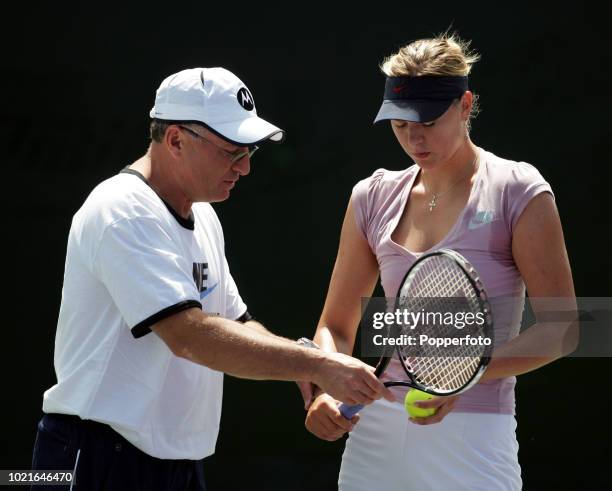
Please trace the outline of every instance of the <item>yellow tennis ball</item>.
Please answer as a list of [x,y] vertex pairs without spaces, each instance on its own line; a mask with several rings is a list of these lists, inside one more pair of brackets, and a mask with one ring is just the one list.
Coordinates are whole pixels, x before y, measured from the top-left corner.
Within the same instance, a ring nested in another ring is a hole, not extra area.
[[415,401],[428,400],[434,398],[435,396],[416,389],[411,389],[406,395],[404,403],[405,408],[407,413],[411,416],[417,418],[426,417],[435,414],[436,410],[435,408],[420,408],[414,405]]

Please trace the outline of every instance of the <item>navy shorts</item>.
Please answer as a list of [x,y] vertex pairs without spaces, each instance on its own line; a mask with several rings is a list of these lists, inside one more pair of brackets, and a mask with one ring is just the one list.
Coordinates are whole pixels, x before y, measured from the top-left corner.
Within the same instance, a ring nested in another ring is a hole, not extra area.
[[[124,490],[171,491],[205,491],[203,461],[185,460],[168,460],[155,458],[141,451],[116,432],[108,425],[88,420],[82,420],[76,416],[56,414],[45,414],[39,423],[33,454],[32,470],[48,470],[75,471],[75,480],[74,491],[120,491]],[[69,486],[44,486],[35,485],[33,491],[50,491],[69,490]]]

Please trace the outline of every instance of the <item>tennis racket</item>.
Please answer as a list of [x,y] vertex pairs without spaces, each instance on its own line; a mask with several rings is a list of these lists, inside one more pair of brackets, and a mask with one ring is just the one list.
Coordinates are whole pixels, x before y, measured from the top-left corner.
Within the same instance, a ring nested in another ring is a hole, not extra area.
[[[407,386],[438,396],[448,396],[464,392],[477,383],[487,366],[493,346],[493,319],[486,293],[475,269],[461,254],[446,248],[421,256],[411,267],[401,283],[395,303],[396,310],[421,313],[423,322],[417,326],[412,323],[395,323],[387,329],[383,336],[405,339],[410,335],[417,341],[415,345],[387,345],[376,367],[375,374],[379,377],[383,375],[395,352],[405,372],[407,379],[384,382],[386,386]],[[343,403],[338,407],[344,417],[350,420],[364,405],[347,405]],[[474,319],[472,323],[464,322],[468,319]]]

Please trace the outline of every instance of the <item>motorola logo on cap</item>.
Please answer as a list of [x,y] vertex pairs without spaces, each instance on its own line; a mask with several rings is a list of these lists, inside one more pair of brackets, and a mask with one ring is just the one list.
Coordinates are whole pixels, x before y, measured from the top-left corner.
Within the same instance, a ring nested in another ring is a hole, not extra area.
[[245,86],[238,91],[237,97],[238,101],[243,108],[248,111],[252,111],[255,107],[253,97]]

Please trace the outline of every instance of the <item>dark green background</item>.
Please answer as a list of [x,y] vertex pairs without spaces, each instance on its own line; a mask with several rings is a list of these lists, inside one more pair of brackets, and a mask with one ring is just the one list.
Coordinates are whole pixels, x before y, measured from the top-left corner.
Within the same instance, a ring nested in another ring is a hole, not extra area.
[[[586,6],[548,6],[469,4],[452,8],[442,4],[372,3],[363,8],[337,4],[295,6],[289,3],[236,4],[214,9],[207,3],[102,4],[22,4],[4,17],[0,135],[3,151],[5,224],[4,229],[6,285],[3,355],[3,417],[1,468],[27,468],[44,390],[55,382],[52,361],[55,325],[59,306],[66,240],[71,218],[93,186],[139,157],[147,147],[148,116],[157,86],[168,73],[195,66],[225,66],[243,79],[254,95],[259,114],[288,131],[286,143],[266,146],[255,157],[251,176],[241,180],[229,201],[216,206],[225,230],[228,258],[235,278],[251,312],[275,332],[291,337],[312,334],[321,309],[336,251],[341,221],[352,185],[378,168],[401,169],[410,164],[387,126],[371,126],[385,83],[377,64],[406,42],[454,27],[483,55],[471,77],[471,88],[481,96],[482,113],[473,124],[474,143],[501,156],[535,164],[553,187],[564,226],[578,296],[610,296],[610,234],[608,177],[610,130],[610,47],[601,13]],[[519,379],[517,394],[518,437],[525,489],[585,490],[609,487],[604,457],[611,452],[606,373],[609,360],[566,359]],[[306,432],[298,389],[291,383],[242,381],[227,377],[218,450],[207,466],[210,489],[334,489],[342,443],[323,443]]]

